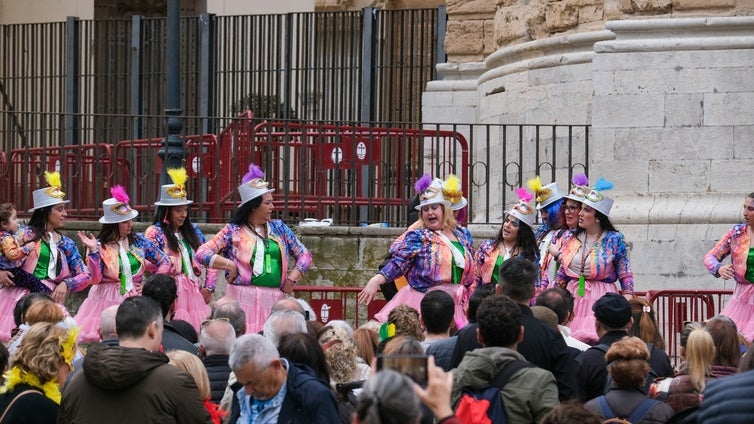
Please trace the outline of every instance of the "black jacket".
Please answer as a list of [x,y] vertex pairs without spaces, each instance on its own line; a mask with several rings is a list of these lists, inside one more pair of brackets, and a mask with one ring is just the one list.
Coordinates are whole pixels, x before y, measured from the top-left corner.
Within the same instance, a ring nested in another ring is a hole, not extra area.
[[[567,346],[561,334],[536,319],[528,306],[519,304],[522,314],[522,323],[524,327],[524,338],[516,349],[528,361],[541,368],[550,371],[555,377],[558,387],[559,397],[561,401],[580,397],[576,377],[576,364],[572,356],[568,354]],[[477,338],[477,332],[478,324],[469,324],[459,332],[451,363],[453,368],[458,366],[466,352],[480,348]]]
[[[581,353],[575,360],[579,365],[577,378],[584,401],[590,400],[605,393],[604,392],[607,378],[607,372],[606,363],[604,357],[606,353],[601,350],[593,347]],[[675,373],[668,356],[665,352],[658,348],[654,348],[651,352],[649,363],[657,377],[673,377]],[[628,335],[626,331],[612,331],[605,334],[599,339],[597,344],[605,344],[609,346]]]
[[223,396],[228,383],[228,380],[231,370],[229,366],[229,355],[211,355],[203,359],[203,363],[206,369],[209,378],[211,394],[211,398],[213,403],[219,404]]
[[[288,362],[287,375],[286,394],[283,401],[278,419],[278,424],[335,424],[340,422],[337,403],[333,392],[327,384],[315,376],[309,367],[300,367]],[[234,394],[229,423],[236,424],[240,415],[240,406],[236,395],[239,390],[244,390],[242,384],[236,383],[231,387]]]
[[24,384],[17,384],[13,390],[0,396],[0,415],[6,410],[12,400],[21,393],[28,390],[33,390],[36,392],[26,394],[16,400],[6,414],[3,420],[0,424],[54,424],[56,421],[59,407],[54,401],[48,398],[37,388]]
[[169,322],[165,322],[162,341],[163,352],[168,352],[174,350],[183,350],[199,356],[199,352],[197,347],[181,335]]

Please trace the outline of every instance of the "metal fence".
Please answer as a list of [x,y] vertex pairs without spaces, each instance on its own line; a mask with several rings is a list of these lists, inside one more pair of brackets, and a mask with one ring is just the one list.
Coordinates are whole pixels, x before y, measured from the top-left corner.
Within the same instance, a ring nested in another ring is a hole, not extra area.
[[[425,172],[443,178],[453,172],[460,177],[470,206],[469,223],[496,223],[501,221],[503,208],[515,201],[514,190],[536,174],[546,182],[558,181],[565,185],[574,173],[588,172],[589,127],[585,125],[497,125],[374,123],[366,127],[357,122],[334,122],[291,120],[261,120],[248,112],[234,118],[189,117],[184,119],[185,163],[192,178],[188,189],[199,221],[222,222],[228,218],[238,201],[236,188],[251,161],[261,166],[276,191],[274,195],[278,217],[292,223],[307,218],[332,218],[337,225],[385,222],[392,226],[408,225],[408,203],[414,194],[413,183]],[[135,205],[148,218],[158,195],[161,162],[157,155],[162,137],[100,139],[95,128],[81,128],[79,135],[81,143],[74,145],[14,148],[8,143],[0,152],[0,200],[15,202],[19,211],[31,208],[31,191],[44,186],[43,171],[59,167],[71,204],[68,212],[71,217],[92,219],[100,215],[101,202],[109,196],[109,187],[119,183],[127,188]],[[55,140],[60,129],[37,124],[46,120],[45,114],[0,112],[0,121],[17,119],[28,139]],[[108,128],[114,122],[140,122],[160,129],[165,123],[165,116],[97,115],[60,115],[60,119],[93,122]],[[19,136],[14,128],[2,128],[0,139],[9,140]],[[191,128],[218,128],[216,132],[190,133]]]
[[[437,9],[405,10],[380,10],[369,8],[357,12],[295,13],[276,15],[230,16],[205,15],[181,18],[181,76],[182,108],[186,116],[233,116],[249,108],[264,118],[339,121],[421,121],[421,94],[427,82],[436,77],[435,64],[446,61],[442,47],[446,21],[444,7]],[[72,17],[62,23],[0,25],[0,110],[6,113],[0,125],[6,133],[14,130],[17,136],[4,142],[19,148],[84,143],[84,132],[93,131],[97,140],[110,141],[165,136],[161,123],[141,117],[164,114],[166,93],[166,19],[135,16],[128,20],[82,20]],[[186,133],[193,134],[219,131],[214,120],[187,120]],[[56,129],[47,140],[28,136],[29,129]],[[38,121],[24,122],[13,112],[41,112],[27,117]]]

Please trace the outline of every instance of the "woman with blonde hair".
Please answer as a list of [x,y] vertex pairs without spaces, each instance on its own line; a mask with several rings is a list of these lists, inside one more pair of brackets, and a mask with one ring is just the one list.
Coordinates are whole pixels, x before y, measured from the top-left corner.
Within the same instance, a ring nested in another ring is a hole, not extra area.
[[687,415],[700,406],[702,398],[702,393],[709,378],[714,378],[711,373],[711,366],[715,353],[715,347],[711,335],[698,323],[686,324],[681,333],[681,356],[683,363],[675,378],[659,379],[651,386],[649,396],[665,402],[672,407],[676,415],[680,414]]
[[[39,323],[30,327],[12,360],[10,369],[5,375],[5,380],[0,390],[0,424],[21,422],[56,423],[61,396],[61,388],[72,368],[72,363],[76,349],[77,327],[67,330],[52,323]],[[33,416],[33,421],[28,420]]]
[[211,394],[209,378],[205,367],[201,360],[195,355],[186,351],[180,350],[175,350],[167,353],[169,360],[169,364],[177,367],[189,374],[194,379],[200,394],[203,403],[210,415],[213,424],[220,424],[223,417],[228,414],[211,401]]
[[613,381],[607,393],[589,401],[584,405],[587,409],[599,415],[601,419],[606,420],[616,417],[624,418],[629,417],[629,421],[635,424],[644,423],[663,423],[668,421],[672,416],[674,412],[670,406],[662,402],[648,398],[642,390],[650,370],[649,360],[650,354],[646,344],[637,337],[626,337],[612,344],[605,355],[605,360],[608,364],[608,372]]

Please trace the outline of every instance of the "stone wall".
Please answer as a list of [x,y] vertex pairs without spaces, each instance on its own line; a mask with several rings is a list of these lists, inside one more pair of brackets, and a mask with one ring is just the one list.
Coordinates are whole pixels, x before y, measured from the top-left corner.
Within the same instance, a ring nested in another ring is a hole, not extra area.
[[604,29],[604,23],[609,20],[642,19],[653,17],[670,18],[704,16],[740,16],[754,13],[754,2],[747,0],[534,0],[523,2],[512,0],[447,0],[448,30],[445,44],[449,62],[469,62],[480,61],[499,48],[537,40]]
[[[448,78],[430,83],[424,96],[423,109],[425,122],[454,122],[452,112],[473,123],[592,123],[589,154],[590,178],[604,176],[617,184],[610,196],[616,200],[610,216],[631,244],[631,262],[639,290],[666,288],[732,288],[732,284],[710,276],[702,264],[703,256],[734,223],[741,222],[741,207],[745,195],[753,190],[747,182],[754,162],[754,121],[751,114],[754,100],[754,17],[728,17],[655,19],[643,18],[608,21],[604,30],[565,35],[506,46],[487,56],[483,62],[451,63],[438,67]],[[500,172],[491,178],[501,180]],[[562,187],[568,180],[558,179]]]

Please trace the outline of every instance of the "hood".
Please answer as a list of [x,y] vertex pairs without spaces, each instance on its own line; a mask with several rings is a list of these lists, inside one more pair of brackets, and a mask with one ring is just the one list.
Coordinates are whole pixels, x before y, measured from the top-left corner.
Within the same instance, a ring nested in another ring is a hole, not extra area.
[[516,351],[506,348],[496,347],[474,349],[472,352],[467,352],[459,367],[454,374],[456,381],[454,384],[454,392],[456,387],[480,389],[487,387],[489,383],[500,371],[506,364],[517,359],[525,359],[522,355]]
[[156,368],[168,363],[168,357],[162,352],[152,352],[139,348],[110,347],[99,343],[90,345],[83,364],[84,375],[89,383],[105,391],[120,391],[129,389],[140,382]]

